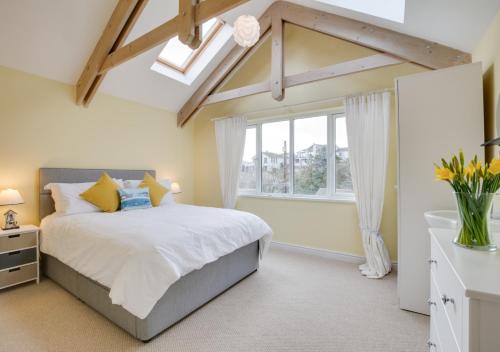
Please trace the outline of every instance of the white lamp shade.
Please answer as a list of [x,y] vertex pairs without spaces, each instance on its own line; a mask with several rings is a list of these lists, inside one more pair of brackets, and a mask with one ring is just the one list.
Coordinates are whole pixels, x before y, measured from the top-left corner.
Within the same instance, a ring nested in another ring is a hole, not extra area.
[[233,36],[236,43],[243,47],[250,47],[254,45],[259,40],[260,36],[260,25],[257,19],[253,16],[243,15],[238,17],[233,26],[234,28]]
[[22,204],[25,202],[24,201],[22,197],[18,191],[13,189],[7,189],[0,191],[0,205],[13,205]]
[[171,183],[171,191],[173,194],[177,194],[182,192],[181,188],[180,187],[179,183],[175,182]]

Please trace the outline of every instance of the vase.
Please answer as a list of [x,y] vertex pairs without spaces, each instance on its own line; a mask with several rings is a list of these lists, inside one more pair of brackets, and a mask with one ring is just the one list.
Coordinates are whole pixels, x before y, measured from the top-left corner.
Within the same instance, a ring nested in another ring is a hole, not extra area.
[[454,241],[456,245],[472,249],[487,251],[495,251],[497,247],[493,240],[492,234],[490,231],[490,220],[491,210],[495,193],[455,193],[458,213],[458,218],[457,235]]

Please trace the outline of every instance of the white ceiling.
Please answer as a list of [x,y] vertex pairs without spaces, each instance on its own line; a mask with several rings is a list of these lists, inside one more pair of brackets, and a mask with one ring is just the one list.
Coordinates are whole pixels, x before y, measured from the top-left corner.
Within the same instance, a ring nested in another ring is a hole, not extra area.
[[[75,84],[105,25],[118,0],[14,0],[0,0],[0,65],[9,67],[70,84]],[[404,24],[389,21],[339,8],[312,0],[289,0],[295,3],[346,16],[471,52],[500,8],[500,0],[407,0]],[[101,86],[100,91],[116,96],[176,112],[191,95],[232,47],[233,42],[229,41],[217,55],[204,72],[189,86],[154,72],[150,68],[164,45],[159,46],[110,71]],[[177,1],[150,0],[130,36],[129,42],[176,15],[178,10]],[[274,0],[252,0],[247,3],[225,14],[222,18],[231,24],[239,14],[252,14],[258,17]]]

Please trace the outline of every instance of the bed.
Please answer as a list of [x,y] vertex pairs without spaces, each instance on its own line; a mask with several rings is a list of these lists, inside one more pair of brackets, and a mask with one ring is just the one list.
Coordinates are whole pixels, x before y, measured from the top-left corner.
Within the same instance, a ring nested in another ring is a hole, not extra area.
[[[148,341],[257,270],[259,266],[259,260],[272,234],[264,226],[251,228],[251,215],[234,211],[182,205],[139,211],[132,216],[121,214],[85,214],[76,216],[56,217],[51,193],[43,188],[50,183],[75,183],[96,181],[104,171],[116,179],[142,179],[145,172],[155,175],[154,170],[118,170],[42,168],[39,172],[39,212],[42,223],[42,269],[44,274],[81,300],[138,339]],[[192,267],[184,263],[177,263],[183,260],[180,241],[187,241],[188,245],[211,249],[203,256],[212,256],[207,259],[190,254],[191,262],[187,261]],[[115,276],[108,275],[114,269],[94,270],[106,260],[105,251],[108,250],[126,254],[108,263],[120,267]],[[242,220],[248,235],[227,240],[227,235],[212,232],[218,229],[223,233]],[[133,247],[127,243],[136,241],[133,231],[140,232],[144,250],[138,250],[137,260],[127,259],[126,255]],[[158,268],[152,269],[152,264],[148,264],[151,253],[163,252],[166,248],[175,248],[168,260],[162,260],[164,255],[157,255]],[[107,223],[115,224],[114,217],[123,219],[123,223],[116,236],[108,234],[110,227],[104,228]],[[161,227],[168,236],[148,235],[156,221]],[[187,226],[187,214],[193,214],[197,224]],[[131,268],[125,271],[120,263],[121,258]],[[210,247],[203,247],[213,239],[215,244]],[[162,292],[159,299],[154,297],[158,292]],[[217,217],[218,221],[210,221],[211,217]],[[145,219],[137,226],[139,218]],[[202,259],[207,262],[200,266]],[[83,266],[81,258],[86,259]],[[147,280],[142,278],[152,276]],[[150,304],[148,308],[141,307]],[[261,231],[266,233],[257,235]]]

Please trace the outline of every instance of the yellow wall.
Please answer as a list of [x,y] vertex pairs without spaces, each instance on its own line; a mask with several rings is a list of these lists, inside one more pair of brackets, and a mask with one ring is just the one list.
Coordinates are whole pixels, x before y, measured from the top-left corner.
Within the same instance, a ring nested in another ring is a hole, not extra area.
[[[37,170],[41,167],[124,168],[155,168],[160,178],[169,178],[180,182],[183,188],[179,201],[212,206],[221,206],[214,131],[212,117],[243,114],[250,111],[273,109],[251,116],[258,118],[339,107],[339,102],[309,103],[329,98],[392,87],[396,77],[423,71],[421,67],[409,63],[361,73],[287,89],[284,101],[277,103],[267,93],[210,106],[201,110],[196,119],[181,129],[176,128],[176,114],[98,93],[89,109],[78,107],[74,104],[73,87],[68,85],[5,68],[0,66],[0,188],[11,187],[19,189],[26,200],[26,204],[14,207],[23,223],[37,222]],[[349,203],[239,197],[237,208],[260,215],[273,227],[277,241],[359,255],[363,254],[355,204]],[[372,50],[288,24],[285,27],[285,71],[288,75],[373,54]],[[497,103],[500,93],[500,12],[473,53],[473,61],[483,61],[486,123],[489,137],[494,137],[495,115],[499,113]],[[388,172],[385,193],[385,204],[381,230],[392,258],[397,260],[396,201],[396,135],[395,114],[393,106]],[[267,80],[270,73],[270,41],[268,40],[221,89],[221,91]]]
[[[193,202],[193,126],[189,125],[183,129],[177,129],[175,114],[102,94],[97,95],[89,108],[77,107],[74,102],[74,87],[6,68],[0,66],[0,189],[8,187],[17,188],[25,199],[26,204],[13,207],[19,214],[21,223],[37,223],[37,191],[38,167],[109,168],[135,169],[150,168],[156,169],[160,178],[169,178],[180,182],[184,192],[180,195],[179,201]],[[1,207],[0,213],[7,208]]]
[[[500,136],[496,131],[497,120],[500,120],[500,10],[487,31],[484,35],[472,54],[473,62],[482,61],[483,67],[484,111],[485,109],[485,139],[490,139],[495,138]],[[495,150],[492,146],[486,149],[486,155],[487,159],[492,158],[495,154]],[[498,153],[496,155],[498,158]]]
[[[214,129],[210,119],[215,117],[238,114],[259,109],[281,108],[270,113],[254,114],[252,118],[333,107],[339,103],[310,104],[292,108],[287,105],[309,102],[355,93],[375,90],[394,86],[394,78],[425,70],[415,65],[405,64],[337,78],[288,89],[285,100],[279,103],[273,101],[269,94],[263,94],[214,105],[203,109],[198,115],[195,121],[195,175],[195,204],[217,206],[222,204],[219,185]],[[324,202],[297,200],[283,200],[240,197],[237,205],[238,209],[252,212],[260,216],[268,222],[274,230],[276,241],[358,255],[363,254],[355,203]],[[298,27],[286,24],[285,29],[285,64],[286,74],[293,74],[373,54],[371,50]],[[394,187],[396,183],[396,135],[395,116],[393,108],[389,160],[384,211],[381,230],[393,260],[397,260],[397,242],[396,193]],[[268,40],[245,64],[221,90],[225,90],[269,79],[270,44]]]

